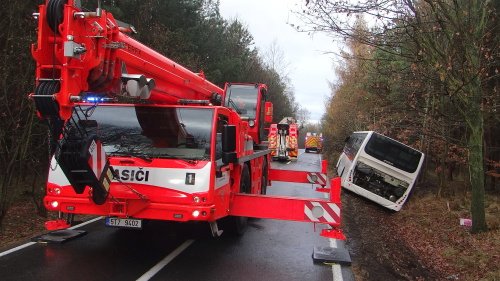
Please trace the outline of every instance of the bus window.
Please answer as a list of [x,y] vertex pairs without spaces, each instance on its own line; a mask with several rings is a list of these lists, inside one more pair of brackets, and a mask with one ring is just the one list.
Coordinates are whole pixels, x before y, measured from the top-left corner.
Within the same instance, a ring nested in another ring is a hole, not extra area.
[[400,143],[381,135],[374,133],[366,145],[365,149],[366,153],[390,165],[409,173],[415,172],[418,167],[422,153]]
[[353,133],[347,140],[346,144],[344,148],[344,153],[346,153],[347,157],[352,161],[355,156],[358,152],[363,142],[367,135],[367,133]]

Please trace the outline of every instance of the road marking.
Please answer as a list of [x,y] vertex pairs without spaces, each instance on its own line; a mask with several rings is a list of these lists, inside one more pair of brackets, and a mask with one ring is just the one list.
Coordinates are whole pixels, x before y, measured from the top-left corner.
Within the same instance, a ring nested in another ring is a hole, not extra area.
[[[14,252],[18,251],[25,248],[38,243],[34,242],[29,242],[24,244],[0,253],[0,257],[2,257]],[[82,223],[69,228],[70,229],[75,229],[86,225],[94,222],[103,218],[102,216]]]
[[[342,268],[340,264],[333,264],[332,267],[333,281],[343,281]],[[338,243],[336,239],[333,239],[329,238],[330,246],[330,247],[334,248],[338,248]],[[324,198],[327,199],[328,197],[328,195],[327,194],[323,194]]]
[[335,281],[343,281],[342,270],[341,265],[337,264],[333,264],[335,265],[332,265],[333,279]]
[[[342,270],[341,265],[339,264],[334,264],[332,265],[333,281],[343,281]],[[337,240],[335,239],[331,239],[330,237],[330,247],[334,248],[338,248]]]
[[190,246],[195,240],[187,240],[177,248],[158,263],[148,271],[141,276],[135,281],[145,281],[149,280],[156,274],[164,267],[169,263],[177,256]]
[[82,223],[69,228],[67,229],[75,229],[86,225],[97,221],[104,218],[105,217],[101,216],[99,217],[98,217],[88,221]]
[[1,254],[0,252],[0,257],[7,255],[11,253],[22,249],[37,243],[34,242],[29,242],[25,244],[19,246],[3,252]]

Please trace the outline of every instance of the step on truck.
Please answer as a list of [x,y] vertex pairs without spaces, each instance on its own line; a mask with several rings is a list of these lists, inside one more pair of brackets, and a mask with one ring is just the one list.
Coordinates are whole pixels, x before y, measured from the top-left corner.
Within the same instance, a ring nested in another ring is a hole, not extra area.
[[[225,218],[230,221],[228,228],[238,233],[243,233],[246,217],[266,218],[318,223],[330,225],[320,233],[327,237],[343,238],[340,228],[340,182],[326,180],[326,163],[321,173],[273,170],[270,166],[271,154],[264,143],[265,127],[272,119],[272,104],[266,100],[270,95],[265,84],[228,83],[222,88],[208,81],[202,72],[195,73],[133,39],[134,28],[115,20],[112,14],[98,7],[94,12],[85,11],[78,0],[47,0],[34,15],[38,22],[38,41],[32,45],[32,54],[36,62],[36,88],[29,96],[34,102],[39,118],[48,124],[52,157],[44,200],[47,209],[58,213],[58,219],[46,222],[47,230],[66,229],[71,225],[75,214],[106,216],[105,223],[109,226],[140,228],[145,220],[160,220],[182,222],[195,221],[208,223],[214,236],[222,235],[217,222]],[[329,200],[271,196],[266,195],[267,188],[274,180],[315,184],[330,194]]]

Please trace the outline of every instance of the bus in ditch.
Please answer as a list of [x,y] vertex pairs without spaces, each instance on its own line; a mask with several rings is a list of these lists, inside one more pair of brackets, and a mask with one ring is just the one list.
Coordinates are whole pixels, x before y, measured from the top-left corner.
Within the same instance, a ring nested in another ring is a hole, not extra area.
[[370,200],[384,207],[395,211],[399,211],[408,199],[415,184],[424,160],[424,153],[388,137],[373,131],[360,131],[358,132],[353,132],[346,140],[343,151],[337,162],[336,169],[337,173],[341,178],[342,187]]

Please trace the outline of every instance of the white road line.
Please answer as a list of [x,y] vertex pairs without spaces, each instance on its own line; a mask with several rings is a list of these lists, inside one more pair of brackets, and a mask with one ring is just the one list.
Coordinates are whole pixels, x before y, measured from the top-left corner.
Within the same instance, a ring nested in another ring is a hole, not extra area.
[[135,281],[145,281],[149,280],[156,274],[164,267],[169,263],[177,256],[190,246],[195,240],[187,240],[177,248],[158,263],[148,271],[145,273],[139,278]]
[[11,253],[22,249],[37,243],[34,242],[29,242],[25,244],[19,246],[3,252],[1,254],[0,252],[0,257],[7,255]]
[[[25,248],[38,243],[34,242],[29,242],[24,244],[0,253],[0,257],[2,257],[14,252],[18,251]],[[102,216],[82,223],[69,228],[70,229],[75,229],[83,226],[94,222],[103,218]]]
[[335,281],[343,281],[343,279],[341,265],[337,264],[333,264],[335,265],[332,265],[333,279]]
[[104,218],[105,217],[101,216],[99,217],[98,217],[88,221],[82,223],[69,228],[67,229],[75,229],[86,225],[97,221]]
[[[333,281],[343,281],[342,270],[341,265],[339,264],[334,264],[332,265]],[[337,240],[335,239],[331,239],[330,237],[330,247],[334,248],[338,248]]]

